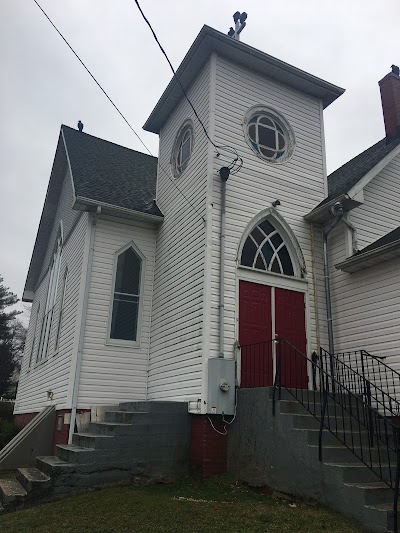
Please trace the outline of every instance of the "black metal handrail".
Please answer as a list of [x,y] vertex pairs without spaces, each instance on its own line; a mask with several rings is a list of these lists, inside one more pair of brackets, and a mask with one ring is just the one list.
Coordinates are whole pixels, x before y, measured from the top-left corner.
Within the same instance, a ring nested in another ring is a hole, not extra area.
[[[399,492],[400,470],[400,428],[392,418],[397,411],[397,401],[393,397],[389,403],[390,391],[384,388],[384,382],[380,378],[372,382],[367,378],[375,376],[373,370],[364,362],[364,373],[352,361],[350,365],[337,354],[333,356],[322,350],[320,358],[315,353],[309,358],[285,339],[278,338],[273,340],[240,347],[247,371],[251,368],[251,374],[256,375],[258,366],[269,371],[263,373],[268,379],[261,379],[259,385],[253,375],[247,385],[243,381],[243,372],[241,387],[254,387],[270,385],[270,370],[275,367],[273,386],[273,413],[275,414],[276,394],[281,398],[282,387],[312,414],[320,422],[319,437],[319,457],[322,461],[323,449],[323,429],[328,430],[384,483],[393,491],[394,531],[398,533],[398,525],[397,508]],[[312,376],[312,387],[307,386],[307,376]],[[254,367],[248,366],[250,361]],[[380,376],[377,369],[376,376]]]
[[332,355],[321,347],[320,352],[321,363],[327,369],[329,368],[337,380],[345,383],[352,392],[356,394],[362,394],[367,402],[378,410],[385,416],[400,417],[400,402],[396,397],[396,393],[400,393],[400,373],[382,361],[382,358],[372,355],[365,350],[361,350],[350,352],[340,352]]

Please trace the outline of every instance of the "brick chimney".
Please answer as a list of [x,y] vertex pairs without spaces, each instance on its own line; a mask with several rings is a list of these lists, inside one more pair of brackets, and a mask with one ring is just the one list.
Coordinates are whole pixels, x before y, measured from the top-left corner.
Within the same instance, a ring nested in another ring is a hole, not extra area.
[[392,71],[386,75],[383,79],[379,81],[383,113],[387,140],[389,140],[400,135],[400,74],[399,67],[395,65],[391,66]]

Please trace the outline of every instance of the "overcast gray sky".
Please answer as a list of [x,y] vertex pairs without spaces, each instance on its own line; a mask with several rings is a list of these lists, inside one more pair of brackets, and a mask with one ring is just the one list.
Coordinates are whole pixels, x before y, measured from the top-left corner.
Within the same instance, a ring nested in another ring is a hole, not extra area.
[[[232,13],[237,10],[248,12],[247,28],[242,32],[242,41],[346,89],[346,93],[325,111],[325,124],[328,172],[332,171],[349,159],[384,136],[378,81],[389,71],[392,63],[399,64],[400,58],[398,21],[400,13],[399,0],[289,0],[278,2],[267,0],[141,0],[142,8],[152,23],[173,64],[177,67],[203,25],[207,24],[226,33],[232,24]],[[80,118],[85,124],[85,132],[143,152],[141,145],[46,19],[32,0],[1,0],[0,5],[0,202],[0,273],[9,287],[21,297],[42,209],[61,123],[74,127]],[[158,137],[140,129],[172,76],[169,68],[140,16],[133,0],[38,0],[153,152],[157,155]]]

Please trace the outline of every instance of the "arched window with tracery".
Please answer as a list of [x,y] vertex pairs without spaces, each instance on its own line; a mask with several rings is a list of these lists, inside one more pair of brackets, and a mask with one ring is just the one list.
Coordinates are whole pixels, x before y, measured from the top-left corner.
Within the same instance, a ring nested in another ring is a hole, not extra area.
[[270,221],[266,219],[253,228],[246,240],[242,249],[240,261],[241,265],[259,270],[272,272],[289,276],[295,276],[293,263],[286,244],[279,232]]

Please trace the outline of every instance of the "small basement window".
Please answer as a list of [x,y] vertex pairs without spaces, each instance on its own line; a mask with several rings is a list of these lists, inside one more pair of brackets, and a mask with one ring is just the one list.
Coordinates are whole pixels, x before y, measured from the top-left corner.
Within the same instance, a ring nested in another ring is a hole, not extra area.
[[110,332],[110,339],[117,339],[127,341],[137,341],[138,333],[138,324],[141,284],[142,268],[142,259],[136,252],[133,247],[129,247],[118,255],[116,262],[115,279],[112,308],[112,314]]

